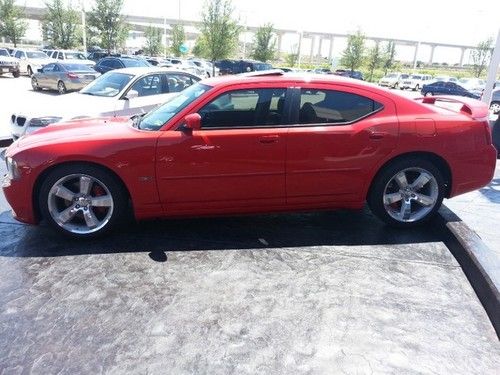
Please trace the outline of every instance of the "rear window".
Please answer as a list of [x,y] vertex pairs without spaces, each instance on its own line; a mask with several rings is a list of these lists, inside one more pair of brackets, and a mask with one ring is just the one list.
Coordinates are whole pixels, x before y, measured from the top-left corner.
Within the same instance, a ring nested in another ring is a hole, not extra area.
[[95,72],[95,70],[88,66],[83,64],[61,64],[65,70],[70,71],[82,71]]
[[146,67],[151,66],[147,61],[138,59],[123,59],[121,60],[125,66],[126,67]]

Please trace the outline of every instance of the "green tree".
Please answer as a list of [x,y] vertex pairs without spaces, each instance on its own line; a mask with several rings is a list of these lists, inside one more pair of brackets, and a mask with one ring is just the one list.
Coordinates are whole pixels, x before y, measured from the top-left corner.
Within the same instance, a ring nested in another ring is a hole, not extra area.
[[193,55],[197,57],[204,58],[208,57],[207,56],[207,49],[206,42],[203,37],[204,36],[199,36],[196,41],[194,46],[192,50]]
[[380,43],[376,42],[375,46],[370,49],[368,53],[367,62],[369,74],[368,75],[368,81],[372,81],[373,77],[374,71],[380,67],[382,63],[383,57],[381,53],[379,44]]
[[285,59],[286,61],[287,66],[292,67],[294,67],[296,64],[298,60],[299,55],[298,52],[298,45],[294,44],[296,45],[293,45],[290,51],[291,52],[287,54]]
[[276,41],[273,37],[273,25],[269,23],[264,25],[259,28],[254,36],[254,47],[251,55],[254,59],[265,62],[269,61],[274,59],[276,52]]
[[172,38],[171,49],[170,47],[171,53],[175,56],[181,56],[182,52],[180,50],[181,46],[185,43],[185,31],[183,26],[181,25],[174,25],[172,28]]
[[365,37],[359,29],[354,35],[349,35],[346,48],[343,53],[341,60],[341,65],[348,67],[352,71],[353,71],[360,67],[363,63],[365,51]]
[[42,31],[44,40],[48,42],[52,46],[56,48],[69,49],[74,47],[78,42],[77,26],[79,20],[78,13],[69,6],[65,6],[62,0],[53,0],[45,3],[47,10],[47,12],[42,22]]
[[481,42],[480,42],[474,50],[473,49],[471,54],[473,66],[472,64],[472,70],[475,77],[479,78],[487,66],[491,56],[493,39],[489,38]]
[[386,48],[384,52],[383,63],[384,74],[386,75],[389,70],[393,68],[395,61],[396,52],[395,49],[395,44],[393,41],[389,41],[386,46]]
[[0,0],[0,36],[5,38],[14,44],[17,48],[17,44],[20,40],[25,34],[28,26],[27,22],[24,20],[25,16],[24,11],[20,7],[15,5],[13,0]]
[[121,13],[123,5],[123,0],[95,0],[94,6],[88,15],[88,24],[90,37],[100,40],[101,47],[107,49],[108,53],[117,48],[123,45],[127,38],[129,29]]
[[[202,36],[206,43],[206,49],[207,57],[213,64],[216,60],[229,57],[234,51],[238,44],[238,37],[240,32],[240,28],[232,18],[233,10],[231,0],[206,0],[202,14],[202,23],[201,30]],[[215,70],[215,65],[214,67],[213,75]]]
[[148,26],[145,31],[146,44],[144,48],[145,53],[151,56],[155,56],[160,55],[163,49],[162,42],[162,38],[163,32],[161,28],[150,26]]

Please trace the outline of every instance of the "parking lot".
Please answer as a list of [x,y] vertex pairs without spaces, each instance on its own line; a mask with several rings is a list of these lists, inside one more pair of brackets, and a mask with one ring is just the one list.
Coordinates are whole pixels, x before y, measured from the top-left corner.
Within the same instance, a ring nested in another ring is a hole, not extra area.
[[[368,210],[217,218],[150,221],[127,227],[105,239],[79,242],[64,239],[47,228],[25,226],[14,221],[4,197],[0,193],[0,274],[0,374],[142,373],[197,374],[384,373],[497,374],[500,344],[486,313],[459,265],[446,246],[446,232],[438,220],[418,229],[403,231],[390,228],[378,221]],[[10,93],[0,109],[4,132],[12,107],[58,99],[56,94],[32,92],[27,77],[18,79],[0,78],[0,90]],[[0,173],[6,173],[2,162]]]

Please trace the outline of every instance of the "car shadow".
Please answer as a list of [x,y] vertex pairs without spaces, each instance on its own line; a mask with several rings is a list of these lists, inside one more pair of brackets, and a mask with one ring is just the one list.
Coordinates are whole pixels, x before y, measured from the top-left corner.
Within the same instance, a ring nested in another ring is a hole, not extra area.
[[137,224],[124,226],[104,238],[89,240],[76,240],[66,238],[56,233],[46,226],[30,226],[18,224],[5,212],[0,215],[0,234],[4,240],[0,245],[0,257],[51,257],[90,254],[107,254],[116,253],[147,252],[152,259],[158,261],[166,261],[166,252],[180,251],[285,248],[293,248],[323,246],[339,246],[386,245],[437,242],[444,240],[441,227],[436,221],[424,226],[406,230],[389,227],[377,220],[368,209],[361,211],[342,211],[290,214],[247,216],[146,221]]
[[492,203],[500,204],[500,178],[496,178],[491,181],[486,187],[480,189],[479,192],[485,197]]

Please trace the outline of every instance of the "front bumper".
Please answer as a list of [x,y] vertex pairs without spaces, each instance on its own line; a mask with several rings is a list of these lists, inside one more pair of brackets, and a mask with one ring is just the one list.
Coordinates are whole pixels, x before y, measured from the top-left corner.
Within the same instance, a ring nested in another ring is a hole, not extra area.
[[19,73],[20,71],[20,69],[18,65],[0,65],[0,73]]
[[33,202],[31,194],[25,181],[20,180],[12,180],[6,174],[3,180],[2,187],[6,199],[12,208],[13,216],[18,221],[29,224],[37,224],[37,220],[33,208]]

